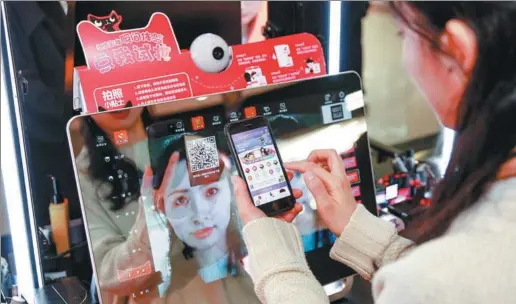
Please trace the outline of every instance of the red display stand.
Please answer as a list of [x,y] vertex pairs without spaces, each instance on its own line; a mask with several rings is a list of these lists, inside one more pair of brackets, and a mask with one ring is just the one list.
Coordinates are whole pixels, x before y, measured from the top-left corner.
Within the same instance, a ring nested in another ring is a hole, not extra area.
[[[315,36],[305,33],[277,38],[255,43],[227,46],[220,37],[213,35],[202,36],[197,39],[204,39],[195,50],[180,50],[171,24],[167,16],[161,13],[154,13],[145,28],[126,30],[104,31],[89,21],[83,21],[78,24],[77,30],[86,58],[87,66],[76,67],[75,75],[77,79],[75,94],[82,102],[82,109],[84,113],[121,109],[133,106],[154,104],[174,100],[297,80],[326,74],[326,68],[322,46]],[[211,62],[218,64],[215,54],[216,48],[230,54],[227,58],[227,63],[220,72],[208,72]]]

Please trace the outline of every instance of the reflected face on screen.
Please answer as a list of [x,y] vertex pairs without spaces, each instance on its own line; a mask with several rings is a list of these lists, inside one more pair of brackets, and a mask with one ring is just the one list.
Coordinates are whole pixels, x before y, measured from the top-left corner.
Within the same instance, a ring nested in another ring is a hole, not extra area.
[[190,187],[190,183],[185,160],[181,160],[177,166],[175,175],[165,191],[165,213],[179,239],[191,247],[200,250],[207,250],[214,246],[219,242],[224,240],[230,219],[231,193],[229,182],[226,178],[221,178],[219,181],[200,186]]

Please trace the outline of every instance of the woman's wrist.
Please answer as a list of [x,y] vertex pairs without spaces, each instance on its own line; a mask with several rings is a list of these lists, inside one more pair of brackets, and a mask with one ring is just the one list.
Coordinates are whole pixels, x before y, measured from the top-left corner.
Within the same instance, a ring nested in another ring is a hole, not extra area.
[[347,226],[350,222],[353,215],[356,211],[357,209],[357,205],[356,203],[354,204],[349,206],[349,210],[348,211],[343,213],[343,216],[340,221],[336,223],[332,223],[330,230],[338,237],[340,237],[345,230]]

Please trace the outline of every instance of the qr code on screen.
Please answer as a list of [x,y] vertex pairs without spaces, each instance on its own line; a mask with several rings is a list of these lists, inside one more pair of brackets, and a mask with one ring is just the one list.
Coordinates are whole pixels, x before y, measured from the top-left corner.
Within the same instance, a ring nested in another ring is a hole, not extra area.
[[190,167],[191,172],[195,172],[219,167],[219,160],[218,153],[215,136],[208,137],[192,140],[186,142],[187,153],[188,155]]

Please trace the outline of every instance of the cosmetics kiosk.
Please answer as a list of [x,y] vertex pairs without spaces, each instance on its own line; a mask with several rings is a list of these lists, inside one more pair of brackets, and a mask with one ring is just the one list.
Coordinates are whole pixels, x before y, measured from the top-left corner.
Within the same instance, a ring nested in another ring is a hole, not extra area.
[[[361,70],[360,21],[368,5],[343,2],[266,2],[256,8],[245,8],[238,2],[208,2],[194,6],[187,2],[147,2],[143,5],[134,6],[119,2],[57,2],[26,3],[2,2],[2,175],[6,213],[9,219],[10,237],[5,238],[6,260],[15,290],[30,303],[85,303],[96,300],[89,291],[97,284],[92,280],[91,255],[87,240],[72,159],[80,152],[81,141],[77,135],[82,131],[70,124],[71,142],[69,147],[66,125],[69,119],[78,114],[103,110],[87,108],[81,93],[75,94],[79,67],[87,64],[86,55],[74,27],[81,22],[88,22],[107,31],[126,30],[144,27],[154,12],[162,12],[171,21],[181,54],[203,33],[214,33],[235,50],[241,43],[272,39],[289,39],[293,34],[310,33],[321,48],[323,72],[331,74],[346,70]],[[65,215],[69,228],[64,235],[58,230]],[[249,73],[245,88],[253,81],[259,86],[259,78]],[[329,285],[328,294],[343,290],[343,284],[338,284],[335,291]],[[13,297],[11,286],[3,290],[4,296]],[[313,71],[312,62],[305,61],[305,70]],[[219,92],[199,92],[198,97]],[[174,103],[170,103],[166,106],[176,111]],[[58,237],[68,240],[64,246]],[[242,26],[244,16],[251,16]],[[20,13],[32,14],[30,18]]]

